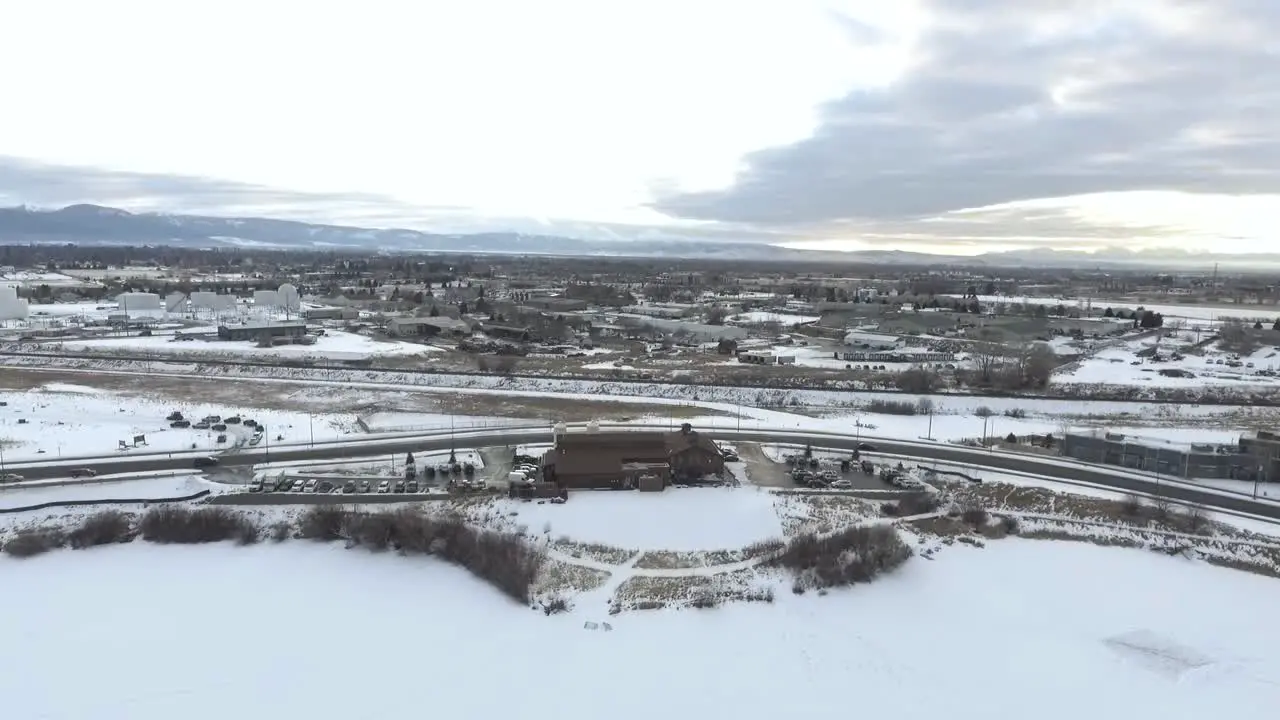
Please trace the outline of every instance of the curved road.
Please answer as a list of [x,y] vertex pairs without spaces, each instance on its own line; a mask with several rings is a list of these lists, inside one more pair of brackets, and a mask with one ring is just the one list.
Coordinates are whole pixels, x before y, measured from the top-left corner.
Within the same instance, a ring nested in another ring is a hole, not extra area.
[[[706,429],[699,432],[716,440],[793,444],[850,451],[862,444],[870,444],[880,453],[961,464],[998,471],[1009,471],[1110,487],[1118,490],[1161,495],[1172,500],[1280,520],[1280,504],[1256,501],[1248,497],[1201,490],[1184,484],[1160,483],[1153,478],[1124,474],[1119,469],[1027,455],[996,452],[951,445],[809,431]],[[370,437],[360,440],[271,448],[242,449],[218,454],[220,467],[242,467],[261,463],[351,457],[472,447],[553,443],[553,431],[547,426],[493,428],[461,432],[384,438]],[[5,470],[23,475],[27,479],[66,477],[72,467],[91,467],[99,473],[133,473],[193,468],[193,459],[205,453],[181,453],[87,458],[69,463],[42,462],[8,463]],[[609,429],[651,430],[656,428],[632,425]]]

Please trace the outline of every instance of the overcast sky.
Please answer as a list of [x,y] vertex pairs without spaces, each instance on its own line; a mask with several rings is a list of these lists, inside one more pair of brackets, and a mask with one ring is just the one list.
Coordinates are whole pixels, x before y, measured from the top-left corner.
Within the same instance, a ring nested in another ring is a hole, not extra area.
[[91,201],[139,210],[275,216],[428,229],[496,229],[515,217],[578,233],[629,226],[829,248],[900,248],[967,252],[1033,246],[1069,248],[1166,246],[1223,251],[1272,251],[1280,211],[1280,0],[479,0],[305,4],[281,0],[45,0],[0,4],[0,204],[58,205]]

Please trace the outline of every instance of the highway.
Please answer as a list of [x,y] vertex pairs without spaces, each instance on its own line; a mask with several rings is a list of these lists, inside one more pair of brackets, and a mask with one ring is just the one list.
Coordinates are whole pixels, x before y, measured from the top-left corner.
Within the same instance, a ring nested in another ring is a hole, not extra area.
[[[715,440],[808,445],[818,448],[851,451],[862,443],[874,446],[876,453],[967,465],[976,469],[1015,472],[1161,496],[1177,501],[1280,520],[1280,504],[1256,501],[1247,496],[1202,490],[1180,483],[1159,482],[1152,477],[1124,474],[1121,469],[1029,455],[926,442],[810,431],[758,429],[744,430],[714,428],[699,431]],[[329,459],[438,450],[553,443],[553,430],[546,426],[521,426],[382,438],[371,436],[355,441],[238,449],[217,455],[220,466],[228,468],[250,466],[258,463]],[[65,477],[73,467],[92,468],[100,474],[192,469],[194,458],[205,453],[146,454],[77,460],[74,464],[48,462],[8,463],[6,470],[31,479]],[[618,425],[605,427],[610,430],[668,430],[667,426]]]

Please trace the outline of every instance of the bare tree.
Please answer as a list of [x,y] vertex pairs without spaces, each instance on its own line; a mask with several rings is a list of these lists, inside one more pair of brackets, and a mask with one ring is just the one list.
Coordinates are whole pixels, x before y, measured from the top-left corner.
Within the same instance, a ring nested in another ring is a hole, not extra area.
[[1252,353],[1258,349],[1258,340],[1253,331],[1241,320],[1236,317],[1223,322],[1219,329],[1220,346],[1225,350],[1243,355]]
[[992,417],[995,413],[989,406],[980,406],[974,410],[974,415],[981,418],[987,418]]
[[977,381],[982,384],[991,384],[996,372],[1004,362],[1007,354],[1004,345],[992,342],[973,343],[969,353]]
[[728,314],[727,310],[723,307],[718,305],[711,308],[707,314],[707,323],[713,325],[722,325],[724,322]]

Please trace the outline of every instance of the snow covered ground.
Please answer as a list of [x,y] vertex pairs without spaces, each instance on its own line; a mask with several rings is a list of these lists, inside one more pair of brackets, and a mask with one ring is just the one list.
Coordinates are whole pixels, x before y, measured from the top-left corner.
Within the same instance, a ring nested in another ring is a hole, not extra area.
[[736,324],[750,324],[777,323],[781,325],[788,326],[817,322],[821,317],[764,311],[751,311],[730,316],[726,321]]
[[[1199,325],[1208,326],[1230,318],[1243,318],[1273,323],[1280,315],[1280,310],[1272,306],[1242,305],[1226,305],[1206,306],[1175,304],[1115,302],[1102,299],[1094,299],[1089,302],[1093,310],[1099,312],[1110,306],[1114,310],[1134,310],[1141,308],[1164,315],[1167,323],[1172,320],[1182,320],[1187,326]],[[1063,305],[1067,307],[1085,307],[1086,301],[1081,299],[1064,300],[1059,298],[1014,296],[979,296],[978,300],[983,303],[1000,303],[1032,305]]]
[[528,425],[531,421],[526,419],[460,415],[452,416],[444,414],[424,413],[378,412],[360,417],[370,432],[390,432],[424,430],[446,430],[453,428],[460,430],[495,427],[507,425]]
[[135,435],[145,435],[145,444],[137,447],[136,452],[167,452],[196,449],[213,450],[224,449],[252,434],[245,426],[229,425],[227,431],[228,443],[216,443],[219,433],[211,430],[173,429],[165,418],[172,411],[181,411],[189,419],[198,419],[211,414],[226,416],[238,413],[267,427],[270,442],[303,442],[336,439],[359,432],[353,415],[300,413],[186,402],[180,400],[135,398],[72,383],[51,383],[37,389],[20,392],[0,391],[0,423],[0,437],[11,444],[4,448],[4,460],[50,460],[59,458],[133,452],[118,450],[121,440],[132,448]]
[[504,499],[496,502],[496,510],[511,523],[525,526],[531,534],[543,533],[553,538],[565,536],[577,542],[597,543],[641,550],[672,550],[681,551],[731,549],[782,536],[782,527],[775,509],[772,495],[753,488],[678,488],[659,493],[581,492],[574,494],[571,502],[563,504],[534,504]]
[[312,345],[295,344],[261,348],[253,341],[233,342],[197,339],[186,341],[176,341],[170,336],[158,334],[146,337],[108,338],[59,342],[59,346],[68,350],[110,350],[185,356],[270,356],[294,358],[313,358],[327,360],[358,360],[376,356],[408,356],[439,352],[439,347],[395,341],[377,341],[365,336],[330,329]]
[[[105,720],[218,719],[244,714],[334,719],[410,716],[432,706],[459,720],[508,717],[639,720],[661,715],[755,719],[848,717],[851,708],[892,717],[988,717],[1003,707],[1033,708],[1043,720],[1077,720],[1081,717],[1195,719],[1225,715],[1242,720],[1271,718],[1280,692],[1280,625],[1266,621],[1280,601],[1280,582],[1144,551],[1008,539],[981,549],[955,548],[928,562],[917,560],[872,585],[798,597],[780,587],[775,603],[736,604],[713,610],[667,610],[607,616],[605,605],[577,607],[569,614],[546,617],[507,600],[466,573],[433,560],[343,550],[339,544],[167,547],[143,544],[54,553],[25,562],[0,557],[6,590],[0,594],[0,691],[8,717]],[[534,656],[573,681],[549,683],[541,672],[458,672]],[[334,632],[341,634],[341,658],[378,658],[374,665],[335,666]],[[654,667],[639,693],[633,674],[618,669]],[[364,682],[359,691],[335,691],[335,683]],[[354,611],[359,632],[341,630]],[[583,627],[608,620],[610,633]]]

